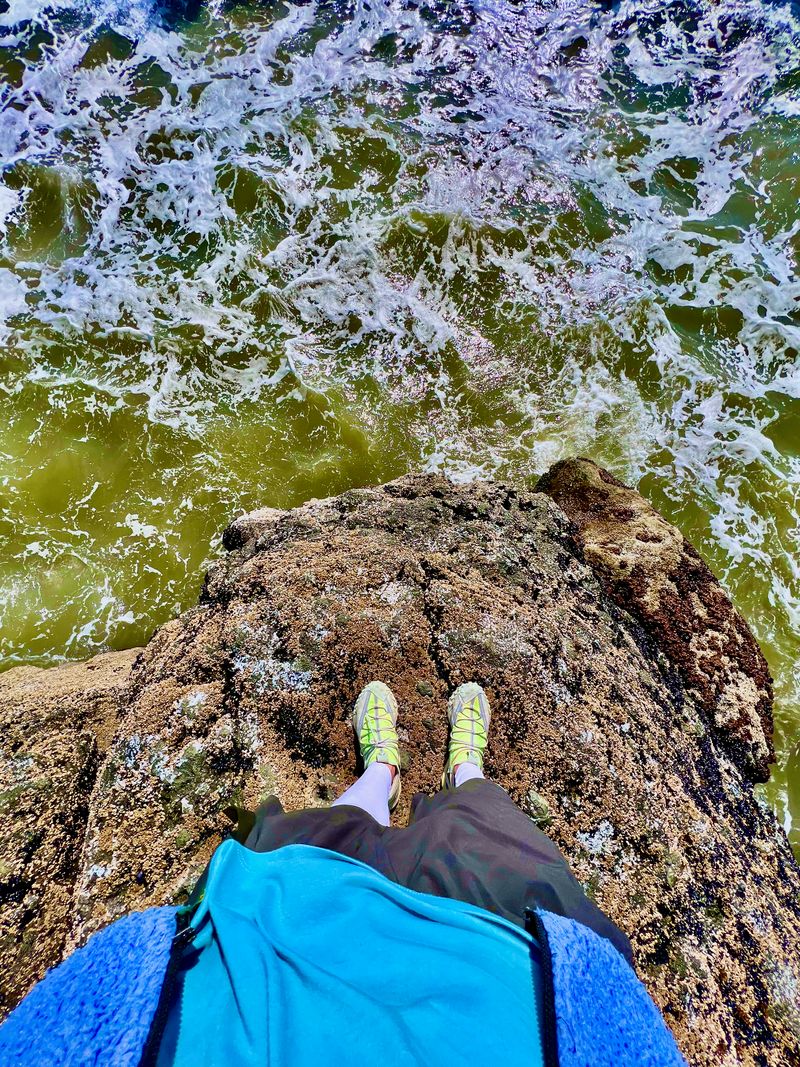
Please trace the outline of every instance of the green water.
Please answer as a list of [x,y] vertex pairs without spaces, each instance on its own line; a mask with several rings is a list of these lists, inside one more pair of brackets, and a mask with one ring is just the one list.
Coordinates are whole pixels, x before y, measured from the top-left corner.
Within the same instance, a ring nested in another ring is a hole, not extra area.
[[800,825],[797,640],[800,633],[800,327],[797,261],[800,244],[800,27],[789,7],[752,2],[679,3],[335,2],[203,6],[187,16],[138,0],[128,4],[8,0],[0,19],[0,664],[48,664],[145,642],[155,626],[193,602],[223,527],[234,514],[259,506],[285,507],[422,468],[463,479],[489,475],[525,484],[563,455],[588,454],[637,487],[697,545],[750,621],[776,674],[778,763],[767,795],[787,830]]

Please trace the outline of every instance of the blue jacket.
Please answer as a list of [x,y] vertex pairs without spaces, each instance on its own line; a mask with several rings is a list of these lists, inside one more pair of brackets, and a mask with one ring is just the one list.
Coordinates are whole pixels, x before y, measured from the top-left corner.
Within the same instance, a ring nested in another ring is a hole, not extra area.
[[[139,1067],[155,1017],[163,1014],[183,935],[176,930],[184,918],[177,908],[161,907],[126,916],[94,936],[36,986],[0,1029],[0,1064],[30,1067],[86,1067],[93,1065]],[[635,974],[611,943],[581,924],[545,911],[531,915],[531,925],[540,949],[544,995],[543,1041],[546,1067],[683,1067],[683,1060],[656,1007]],[[333,855],[307,846],[293,846],[272,854],[289,878],[307,878],[315,855]],[[336,900],[337,886],[326,881],[325,890]]]

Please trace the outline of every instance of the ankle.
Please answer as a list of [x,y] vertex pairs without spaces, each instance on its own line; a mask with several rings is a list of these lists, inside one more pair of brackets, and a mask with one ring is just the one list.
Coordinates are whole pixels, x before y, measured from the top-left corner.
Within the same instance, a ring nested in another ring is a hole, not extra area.
[[477,779],[483,779],[484,775],[482,766],[468,760],[459,763],[453,767],[450,777],[452,786],[457,787],[469,781]]

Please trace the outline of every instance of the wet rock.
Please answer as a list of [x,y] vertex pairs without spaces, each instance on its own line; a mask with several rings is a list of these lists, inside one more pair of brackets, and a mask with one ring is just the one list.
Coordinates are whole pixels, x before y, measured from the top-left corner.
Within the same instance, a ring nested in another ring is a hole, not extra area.
[[243,515],[232,522],[223,533],[223,545],[229,551],[240,548],[274,526],[284,513],[277,509],[271,508],[263,508]]
[[[445,757],[447,693],[472,678],[486,686],[494,709],[487,770],[559,842],[581,883],[632,939],[639,971],[693,1065],[784,1065],[797,1053],[800,875],[785,836],[749,786],[758,737],[737,744],[673,644],[646,635],[642,613],[622,611],[601,559],[576,540],[576,523],[548,496],[491,484],[456,486],[437,476],[410,476],[383,487],[359,490],[255,521],[214,569],[200,605],[160,629],[119,685],[107,687],[105,713],[76,698],[44,714],[41,693],[28,675],[0,679],[2,759],[32,754],[30,781],[66,781],[57,798],[44,785],[24,791],[25,827],[39,842],[27,855],[23,839],[0,846],[0,862],[23,881],[3,918],[0,968],[15,975],[5,996],[9,1006],[47,964],[125,910],[184,899],[230,823],[224,809],[277,795],[287,808],[324,805],[357,775],[350,709],[361,687],[375,676],[389,680],[399,700],[406,767],[398,825],[406,821],[413,792],[436,789]],[[728,690],[736,722],[753,715],[753,694],[744,683]],[[26,906],[48,916],[42,951],[27,933]],[[719,596],[706,590],[697,597],[711,619],[724,617]],[[53,880],[38,875],[63,847],[66,859]],[[61,671],[39,672],[39,686],[55,694]],[[758,721],[766,738],[770,704],[761,702]],[[741,657],[725,677],[748,677]],[[56,806],[37,819],[37,795]],[[29,778],[9,768],[6,789]],[[693,560],[670,526],[671,543]],[[765,688],[756,657],[753,685]],[[593,515],[601,522],[602,494]],[[35,868],[38,849],[48,862]]]
[[588,459],[571,459],[556,464],[540,480],[536,489],[549,495],[577,525],[577,539],[587,561],[612,597],[642,623],[670,664],[679,671],[688,692],[707,715],[719,739],[750,779],[766,782],[774,755],[772,744],[772,683],[766,661],[744,618],[737,612],[711,571],[689,542],[639,495]]

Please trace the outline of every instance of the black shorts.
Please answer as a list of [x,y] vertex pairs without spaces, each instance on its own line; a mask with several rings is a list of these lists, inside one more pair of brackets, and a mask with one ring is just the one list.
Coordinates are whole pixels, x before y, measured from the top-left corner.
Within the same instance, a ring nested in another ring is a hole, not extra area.
[[628,939],[587,897],[557,846],[519,809],[499,785],[483,779],[471,779],[459,787],[443,789],[432,796],[419,793],[413,799],[410,825],[405,828],[384,827],[359,807],[345,805],[286,813],[274,796],[261,807],[245,845],[257,852],[268,852],[290,844],[306,844],[328,849],[361,861],[408,889],[469,902],[524,926],[524,909],[539,907],[580,922],[607,939],[632,963],[632,951]]

